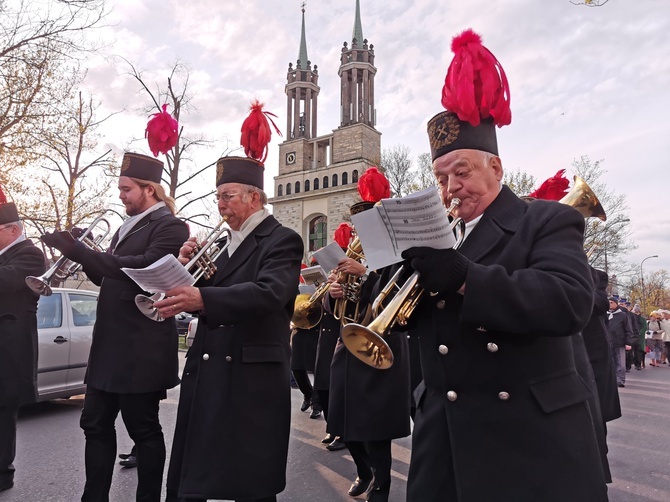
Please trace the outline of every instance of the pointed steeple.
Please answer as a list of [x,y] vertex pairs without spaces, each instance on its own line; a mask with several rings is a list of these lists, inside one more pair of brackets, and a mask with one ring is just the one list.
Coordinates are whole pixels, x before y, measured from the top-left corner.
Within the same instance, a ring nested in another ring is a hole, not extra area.
[[352,43],[353,45],[353,40],[357,40],[357,45],[359,48],[362,47],[363,41],[364,40],[363,35],[362,25],[360,13],[360,1],[356,0],[356,4],[355,19],[352,36]]
[[306,69],[309,59],[308,59],[306,39],[305,20],[305,2],[303,2],[301,7],[302,15],[302,25],[300,45],[298,59],[299,64],[302,69]]

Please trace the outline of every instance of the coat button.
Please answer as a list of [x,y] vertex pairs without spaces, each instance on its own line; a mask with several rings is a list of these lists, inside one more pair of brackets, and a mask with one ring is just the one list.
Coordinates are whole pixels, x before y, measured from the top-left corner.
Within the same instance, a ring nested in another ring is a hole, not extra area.
[[436,307],[441,310],[442,309],[444,309],[446,305],[446,301],[444,300],[440,300],[436,303]]
[[448,348],[447,346],[442,344],[443,345],[439,345],[438,350],[438,351],[441,355],[445,355],[447,354],[449,349]]
[[487,343],[487,350],[492,353],[494,353],[498,351],[499,349],[498,345],[492,342],[488,342],[490,343]]
[[487,329],[482,326],[479,326],[479,327],[475,329],[480,332],[487,332]]
[[447,399],[452,402],[457,400],[458,397],[456,392],[454,391],[448,391],[447,394]]
[[509,400],[510,396],[511,395],[507,392],[504,391],[500,392],[499,392],[498,396],[499,400],[504,401],[505,401]]
[[205,361],[209,360],[209,356],[206,352],[204,355],[203,353],[202,359]]
[[232,361],[232,357],[230,356],[226,356],[225,359],[227,362],[231,362]]

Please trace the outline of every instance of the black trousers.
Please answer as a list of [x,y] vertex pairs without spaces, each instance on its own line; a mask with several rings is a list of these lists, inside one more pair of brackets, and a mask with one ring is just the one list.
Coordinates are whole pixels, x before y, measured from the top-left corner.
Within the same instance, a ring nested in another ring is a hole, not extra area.
[[161,497],[162,480],[166,453],[164,439],[159,419],[159,401],[165,397],[165,391],[135,394],[121,394],[105,392],[88,386],[86,393],[80,424],[86,437],[85,457],[86,481],[81,501],[86,502],[108,502],[112,477],[116,459],[116,439],[115,420],[120,410],[129,435],[135,444],[137,452],[137,469],[138,483],[136,497],[137,502],[159,502]]
[[18,411],[18,405],[4,405],[0,407],[0,486],[6,485],[12,482],[15,470],[13,464],[16,452],[16,430]]
[[299,389],[303,395],[305,400],[308,400],[314,409],[320,410],[321,406],[318,393],[314,390],[307,371],[305,370],[292,370],[293,377],[297,384]]
[[380,441],[368,441],[364,442],[356,441],[344,441],[354,461],[357,468],[357,476],[363,480],[370,480],[374,474],[375,480],[374,488],[370,493],[368,500],[376,502],[383,502],[387,501],[390,490],[391,480],[391,466],[392,462],[391,449],[391,440],[384,440]]

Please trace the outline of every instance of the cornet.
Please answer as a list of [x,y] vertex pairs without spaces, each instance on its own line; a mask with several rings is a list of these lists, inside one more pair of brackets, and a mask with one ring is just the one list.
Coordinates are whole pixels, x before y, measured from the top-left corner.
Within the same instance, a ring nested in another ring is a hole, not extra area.
[[[188,263],[184,265],[187,271],[192,274],[195,283],[202,278],[209,279],[214,275],[217,269],[215,262],[227,249],[231,241],[231,233],[229,229],[222,226],[226,221],[225,217],[210,233],[205,240],[206,244],[203,246],[197,245],[195,254]],[[154,321],[161,322],[165,320],[154,306],[154,302],[161,300],[166,297],[164,293],[155,293],[150,296],[140,294],[136,295],[135,300],[136,305],[141,312],[147,317]],[[219,245],[219,240],[225,235],[227,240],[223,245]]]
[[[421,299],[424,291],[418,284],[419,272],[414,272],[398,290],[395,296],[388,304],[367,327],[356,323],[346,324],[341,331],[341,338],[347,349],[356,357],[365,363],[377,369],[389,369],[393,363],[393,353],[384,339],[385,334],[396,324],[405,326],[409,318]],[[373,303],[373,310],[379,310],[379,307],[396,286],[402,270],[398,270]],[[465,234],[465,222],[460,218],[455,218],[450,224],[449,229],[454,232],[458,226],[459,234],[453,248],[458,249],[464,240]],[[449,216],[461,203],[460,199],[454,198],[446,211]]]
[[[24,279],[30,289],[39,294],[45,296],[49,296],[53,293],[50,283],[55,277],[58,281],[63,282],[81,268],[81,265],[63,256],[61,256],[47,272],[41,276],[29,276]],[[100,245],[105,238],[109,235],[111,227],[109,221],[100,216],[94,220],[77,240],[81,242],[92,250],[99,252],[103,251]],[[94,236],[93,232],[98,225],[103,225],[99,235]]]

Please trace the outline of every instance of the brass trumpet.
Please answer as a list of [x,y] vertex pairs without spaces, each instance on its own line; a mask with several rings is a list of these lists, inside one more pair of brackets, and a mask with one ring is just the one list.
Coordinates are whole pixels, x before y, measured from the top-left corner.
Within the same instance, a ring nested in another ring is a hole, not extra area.
[[595,194],[586,182],[580,177],[575,175],[573,186],[571,189],[559,202],[570,206],[578,210],[585,218],[596,217],[602,221],[606,221],[606,214],[604,209]]
[[[342,325],[357,321],[359,316],[359,308],[360,292],[362,285],[361,278],[353,275],[339,272],[337,282],[342,284],[344,296],[335,300],[333,311],[333,316],[340,321]],[[346,256],[360,262],[364,259],[362,244],[358,236],[348,245]],[[355,304],[354,313],[350,316],[346,315],[350,303]]]
[[[195,270],[192,274],[195,283],[202,278],[209,279],[214,275],[217,269],[215,262],[229,246],[231,241],[231,233],[229,229],[223,226],[227,219],[222,219],[219,223],[210,233],[205,240],[206,244],[203,246],[197,245],[195,254],[188,263],[184,265],[187,271]],[[135,300],[136,305],[141,312],[147,317],[157,322],[161,322],[165,320],[154,306],[154,302],[161,300],[166,297],[164,293],[155,293],[150,296],[140,294],[136,295]],[[220,246],[218,242],[225,233],[226,239],[226,243]]]
[[[389,369],[393,363],[393,353],[383,337],[396,324],[404,326],[423,296],[424,291],[418,284],[419,272],[413,272],[389,303],[367,327],[360,324],[353,323],[345,325],[341,331],[341,338],[349,352],[365,363],[377,369]],[[373,303],[373,310],[377,310],[389,294],[396,288],[402,270],[398,270]],[[455,218],[450,224],[450,231],[455,231],[458,226],[459,234],[453,248],[458,249],[465,238],[465,222],[460,218]],[[446,211],[449,216],[461,203],[460,199],[454,198]]]
[[[25,278],[26,285],[36,293],[45,296],[49,296],[53,293],[50,283],[54,278],[60,282],[64,282],[69,277],[75,273],[81,268],[81,264],[75,262],[62,255],[50,269],[40,276],[29,276]],[[105,238],[109,235],[111,227],[109,221],[101,216],[92,221],[88,227],[77,240],[81,242],[92,250],[99,252],[103,251],[100,245]],[[95,237],[92,233],[99,225],[103,226],[100,234]],[[70,232],[65,232],[73,238]]]
[[[330,288],[331,283],[327,282],[318,287],[312,295],[302,294],[297,295],[294,305],[294,312],[291,321],[294,326],[303,329],[309,329],[317,325],[320,321],[323,315],[323,308],[321,302],[324,297]],[[346,252],[347,257],[360,260],[363,257],[362,252],[362,244],[357,236],[349,245]],[[333,314],[339,321],[346,306],[346,302],[340,302],[345,298],[336,300]],[[337,281],[340,282],[344,279],[348,281],[346,277],[340,274]]]

